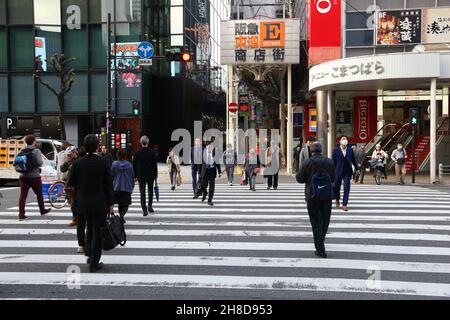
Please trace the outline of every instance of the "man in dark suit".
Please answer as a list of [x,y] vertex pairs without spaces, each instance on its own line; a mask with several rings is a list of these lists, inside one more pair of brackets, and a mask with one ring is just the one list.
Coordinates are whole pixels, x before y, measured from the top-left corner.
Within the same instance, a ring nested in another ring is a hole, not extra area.
[[194,140],[194,147],[191,148],[191,154],[190,156],[191,166],[192,186],[194,194],[194,199],[198,198],[199,196],[200,195],[196,194],[196,189],[198,178],[201,173],[202,162],[203,152],[202,141],[199,137]]
[[[134,175],[139,183],[141,205],[143,212],[143,216],[147,216],[148,212],[153,213],[154,211],[152,207],[153,199],[153,191],[154,183],[157,178],[158,174],[158,170],[156,158],[154,151],[149,148],[149,140],[147,136],[143,136],[140,140],[142,148],[134,155],[133,160]],[[148,208],[146,202],[146,187],[148,187]]]
[[215,180],[218,172],[219,176],[221,176],[220,160],[215,158],[216,155],[214,147],[211,142],[204,151],[203,162],[201,169],[202,192],[203,194],[202,201],[205,201],[207,194],[207,188],[209,184],[208,199],[208,205],[213,206],[213,202],[212,202],[214,194],[215,188]]
[[299,170],[296,176],[297,183],[305,183],[305,199],[307,203],[307,208],[311,223],[316,251],[315,254],[320,257],[325,258],[327,257],[324,243],[330,221],[332,202],[331,184],[328,187],[330,197],[328,199],[314,200],[312,196],[312,190],[311,183],[313,175],[317,173],[321,173],[330,177],[331,183],[335,180],[335,168],[332,160],[323,156],[322,155],[322,144],[315,142],[310,145],[311,157],[305,160]]
[[[336,201],[336,207],[340,208],[344,211],[349,211],[347,206],[349,199],[351,181],[354,168],[356,171],[359,167],[356,161],[354,153],[352,148],[348,148],[348,139],[346,136],[342,136],[340,140],[340,145],[333,150],[332,159],[334,163],[336,170],[336,178],[335,183],[334,194]],[[342,181],[344,184],[344,193],[343,198],[342,207],[340,207],[340,192]]]
[[68,186],[74,188],[79,211],[86,216],[87,230],[85,242],[85,254],[88,258],[87,262],[90,266],[90,272],[95,272],[102,268],[100,261],[102,251],[101,234],[101,229],[105,224],[107,212],[113,212],[113,189],[111,172],[109,164],[96,154],[99,141],[95,135],[87,135],[84,140],[84,144],[87,154],[86,156],[73,162],[68,182]]

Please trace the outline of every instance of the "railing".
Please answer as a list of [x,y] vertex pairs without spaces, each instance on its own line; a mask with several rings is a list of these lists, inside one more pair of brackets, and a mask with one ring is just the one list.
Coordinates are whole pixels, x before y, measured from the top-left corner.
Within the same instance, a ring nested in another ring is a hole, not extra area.
[[[436,148],[440,145],[445,136],[445,134],[439,134],[439,133],[444,125],[445,124],[448,122],[449,122],[450,118],[444,118],[436,131],[438,137],[436,143]],[[424,169],[430,158],[430,151],[426,157],[425,157],[423,161],[420,165],[418,169],[421,171]],[[421,154],[421,152],[418,156],[417,154],[416,157],[420,156]],[[443,131],[448,133],[448,130]]]
[[443,183],[445,174],[446,175],[450,175],[450,165],[443,165],[442,163],[440,164],[439,165],[439,182],[442,183]]

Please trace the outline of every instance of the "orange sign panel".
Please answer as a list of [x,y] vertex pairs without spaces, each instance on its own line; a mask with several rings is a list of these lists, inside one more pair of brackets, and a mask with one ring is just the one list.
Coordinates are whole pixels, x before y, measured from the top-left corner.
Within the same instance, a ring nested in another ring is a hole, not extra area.
[[268,48],[285,47],[285,21],[275,21],[273,22],[270,21],[266,22],[260,22],[260,48]]

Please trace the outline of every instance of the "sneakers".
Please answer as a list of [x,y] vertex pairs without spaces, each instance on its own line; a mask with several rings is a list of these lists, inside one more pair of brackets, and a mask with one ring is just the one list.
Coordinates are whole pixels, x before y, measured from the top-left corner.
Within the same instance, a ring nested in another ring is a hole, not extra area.
[[45,215],[49,213],[51,210],[51,208],[47,208],[49,209],[45,209],[41,214],[41,215]]
[[69,223],[69,226],[76,226],[77,225],[77,221],[78,220],[74,219]]
[[77,250],[77,253],[84,253],[85,251],[84,252],[84,247],[80,246],[79,246]]
[[31,218],[24,216],[26,217],[20,218],[19,217],[19,221],[31,220]]

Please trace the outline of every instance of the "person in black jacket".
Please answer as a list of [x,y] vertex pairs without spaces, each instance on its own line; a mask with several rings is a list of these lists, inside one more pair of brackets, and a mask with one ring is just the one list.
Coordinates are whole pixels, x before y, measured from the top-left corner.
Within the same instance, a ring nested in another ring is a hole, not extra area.
[[217,172],[221,177],[221,168],[219,160],[215,161],[215,148],[211,142],[204,151],[203,163],[201,169],[202,192],[203,194],[202,201],[205,201],[207,194],[207,189],[209,184],[208,199],[208,205],[213,206],[213,202],[212,202],[214,194],[215,188],[215,180],[217,176]]
[[102,268],[103,264],[100,261],[102,251],[101,234],[101,228],[105,225],[107,213],[113,211],[113,189],[111,171],[109,164],[96,154],[99,142],[96,136],[91,134],[86,136],[84,140],[85,149],[87,153],[86,156],[73,162],[67,186],[74,187],[78,210],[85,215],[87,226],[85,253],[88,257],[87,262],[90,266],[90,272],[95,272]]
[[[154,151],[149,148],[149,139],[146,135],[140,138],[142,149],[137,152],[136,153],[133,158],[133,162],[134,174],[135,178],[139,183],[141,205],[143,212],[143,216],[147,216],[148,212],[153,213],[154,211],[152,207],[153,199],[153,191],[154,183],[157,178],[158,174],[158,170],[156,158]],[[148,188],[148,208],[146,202],[146,185]]]
[[327,257],[324,243],[330,221],[332,202],[332,197],[330,197],[329,201],[316,201],[311,198],[311,180],[314,174],[319,170],[326,173],[330,176],[332,183],[335,181],[335,168],[332,160],[323,156],[322,155],[322,145],[316,141],[310,147],[312,156],[303,162],[296,176],[297,182],[301,183],[305,183],[305,198],[312,228],[315,246],[316,250],[315,254],[320,257],[326,258]]

